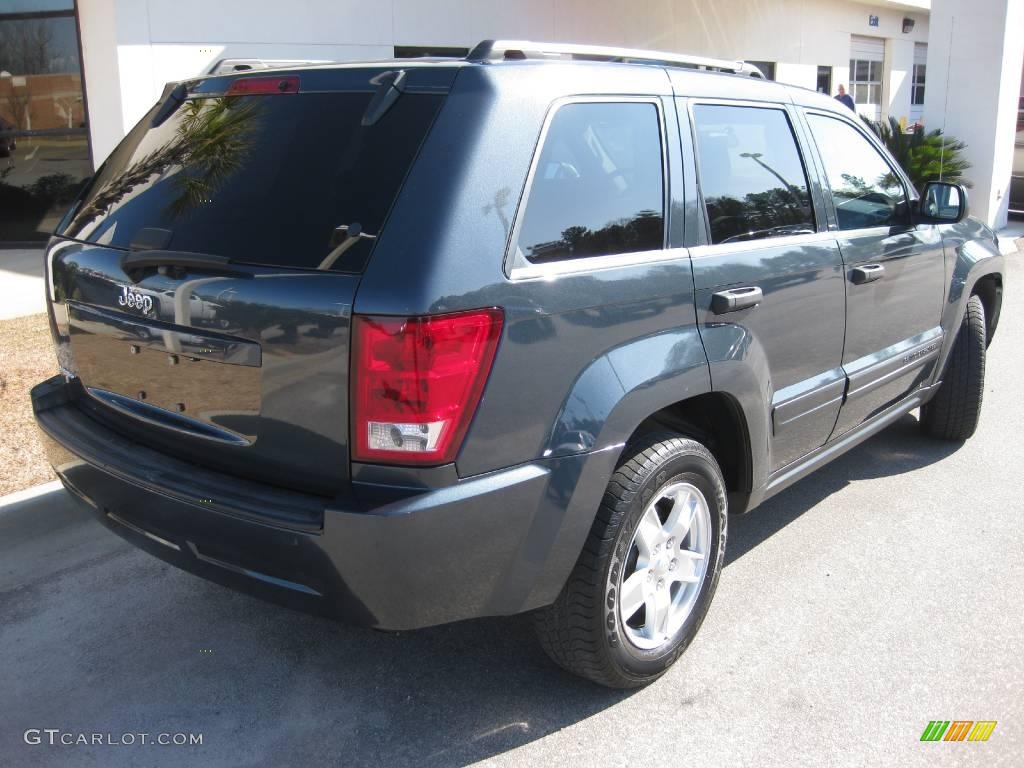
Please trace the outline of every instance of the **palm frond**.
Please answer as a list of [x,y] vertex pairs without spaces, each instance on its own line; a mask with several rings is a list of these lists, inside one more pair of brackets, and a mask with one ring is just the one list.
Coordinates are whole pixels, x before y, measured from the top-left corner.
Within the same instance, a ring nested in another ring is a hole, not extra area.
[[927,132],[919,126],[909,132],[903,131],[895,118],[890,115],[885,123],[879,123],[863,118],[865,122],[886,146],[920,193],[927,181],[941,180],[973,186],[964,174],[971,167],[964,154],[967,144],[953,137],[945,136],[939,128]]

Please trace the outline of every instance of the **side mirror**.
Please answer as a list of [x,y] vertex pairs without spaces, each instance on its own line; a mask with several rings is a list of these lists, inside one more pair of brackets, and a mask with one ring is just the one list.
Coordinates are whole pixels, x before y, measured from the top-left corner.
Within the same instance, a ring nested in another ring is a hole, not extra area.
[[960,184],[935,181],[926,183],[921,198],[917,202],[917,213],[916,220],[921,223],[938,224],[950,224],[960,222],[968,216],[968,201],[966,189]]

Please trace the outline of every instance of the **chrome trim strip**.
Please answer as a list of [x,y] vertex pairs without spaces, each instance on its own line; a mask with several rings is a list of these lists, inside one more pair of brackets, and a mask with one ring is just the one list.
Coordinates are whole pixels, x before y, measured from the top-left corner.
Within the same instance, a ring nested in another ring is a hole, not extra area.
[[85,393],[124,415],[148,424],[172,431],[183,436],[200,437],[240,447],[251,446],[256,436],[249,438],[214,426],[210,423],[178,414],[166,409],[106,390],[92,387],[84,387]]

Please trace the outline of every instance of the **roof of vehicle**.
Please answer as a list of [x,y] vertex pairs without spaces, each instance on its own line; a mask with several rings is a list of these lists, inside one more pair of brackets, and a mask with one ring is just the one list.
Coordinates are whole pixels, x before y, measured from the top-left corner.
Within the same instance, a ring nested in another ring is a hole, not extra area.
[[619,73],[648,68],[666,71],[676,94],[697,97],[785,101],[844,114],[846,107],[829,96],[802,87],[766,80],[758,67],[746,62],[712,58],[665,51],[518,40],[485,40],[473,48],[465,58],[443,57],[395,58],[344,62],[244,60],[242,68],[232,71],[228,66],[237,60],[223,60],[206,76],[264,75],[282,71],[300,71],[347,70],[366,68],[400,68],[405,70],[480,67],[492,68],[494,72],[542,66],[574,67],[592,73],[596,70],[608,73],[610,67]]

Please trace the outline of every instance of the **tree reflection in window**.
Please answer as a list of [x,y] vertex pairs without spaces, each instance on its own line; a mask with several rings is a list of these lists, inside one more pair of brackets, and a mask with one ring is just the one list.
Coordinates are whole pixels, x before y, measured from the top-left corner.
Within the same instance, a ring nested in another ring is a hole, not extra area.
[[594,232],[584,226],[571,226],[564,230],[560,239],[531,246],[529,255],[536,260],[564,258],[577,258],[610,254],[638,252],[660,248],[663,236],[663,216],[659,211],[644,210],[637,213],[635,217],[617,220]]
[[567,259],[658,250],[664,246],[664,188],[659,113],[654,104],[639,102],[580,102],[561,106],[551,120],[537,164],[517,238],[519,252],[531,260]]
[[834,202],[839,228],[845,230],[906,224],[908,213],[906,193],[899,176],[873,145],[856,129],[844,121],[812,113],[808,118],[812,133],[822,159]]
[[174,191],[166,203],[166,213],[172,218],[183,218],[193,209],[211,199],[214,194],[243,163],[252,146],[261,103],[257,98],[225,97],[190,99],[181,107],[173,122],[169,121],[174,134],[154,149],[133,162],[122,172],[112,178],[106,179],[85,208],[76,214],[76,225],[83,226],[93,219],[106,214],[134,190],[167,178],[171,179]]
[[806,175],[788,119],[784,111],[779,109],[714,105],[696,105],[694,109],[700,178],[713,244],[816,231]]

